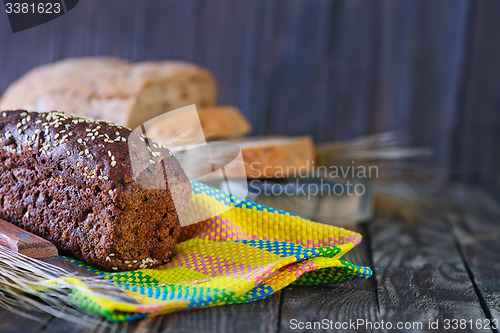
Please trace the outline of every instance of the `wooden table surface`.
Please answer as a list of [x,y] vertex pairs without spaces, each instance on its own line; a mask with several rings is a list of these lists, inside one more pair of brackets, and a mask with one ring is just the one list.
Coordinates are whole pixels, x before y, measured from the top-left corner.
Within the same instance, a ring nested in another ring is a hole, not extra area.
[[[344,325],[362,318],[366,322],[355,329],[347,327],[330,331],[390,331],[388,325],[393,325],[393,331],[414,331],[499,332],[495,328],[482,329],[489,321],[500,320],[500,202],[486,190],[471,186],[455,185],[444,191],[437,192],[426,186],[401,185],[406,192],[418,193],[425,201],[386,196],[382,196],[378,202],[381,212],[372,220],[353,228],[363,234],[363,241],[345,257],[353,263],[373,267],[374,275],[371,279],[327,287],[289,287],[264,300],[249,304],[234,305],[176,313],[123,324],[109,324],[104,321],[86,326],[73,324],[47,315],[40,321],[34,321],[0,309],[0,332],[155,332],[279,332],[304,331],[294,327],[309,322],[328,320],[329,325]],[[417,326],[407,330],[396,330],[398,323]],[[434,330],[429,328],[429,320],[440,325]],[[381,330],[370,329],[370,323],[375,328],[379,325],[384,325]],[[453,330],[454,323],[460,326]]]

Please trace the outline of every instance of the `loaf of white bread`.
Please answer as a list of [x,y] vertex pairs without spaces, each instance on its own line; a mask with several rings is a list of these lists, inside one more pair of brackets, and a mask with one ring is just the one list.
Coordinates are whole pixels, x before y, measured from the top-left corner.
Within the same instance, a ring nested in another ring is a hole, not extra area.
[[[209,143],[209,148],[203,150],[203,146],[193,148],[192,145],[178,146],[173,148],[185,172],[191,177],[208,175],[208,179],[224,177],[233,178],[239,178],[244,177],[254,179],[297,177],[302,177],[314,168],[315,151],[312,138],[308,136],[301,137],[283,137],[249,138]],[[240,150],[244,165],[243,171],[237,159]],[[223,168],[224,173],[215,173],[207,175],[211,172]]]
[[233,141],[240,147],[245,164],[247,178],[271,178],[298,177],[311,170],[314,164],[315,154],[313,139],[309,136],[302,136],[300,137],[288,137],[266,138],[245,139]]
[[188,105],[195,104],[197,108],[212,107],[216,102],[217,86],[215,78],[211,72],[199,66],[179,61],[152,61],[135,63],[116,58],[102,57],[71,58],[33,69],[10,86],[6,91],[0,101],[0,109],[24,109],[42,111],[50,111],[57,110],[94,119],[110,121],[117,124],[134,128],[146,121],[166,112]]
[[[160,142],[168,143],[171,142],[173,137],[179,137],[180,134],[181,139],[176,139],[174,144],[179,145],[183,143],[178,140],[182,140],[183,134],[189,136],[192,129],[197,127],[195,123],[199,122],[203,131],[203,138],[206,140],[217,140],[241,137],[249,133],[252,129],[250,123],[242,114],[239,109],[233,106],[216,106],[218,107],[198,108],[196,113],[189,112],[169,113],[169,117],[148,123],[147,134],[151,137]],[[184,141],[190,141],[189,138],[184,138]],[[194,117],[198,119],[191,119]]]
[[[192,64],[176,61],[152,61],[135,63],[116,58],[106,57],[90,57],[88,58],[72,58],[35,68],[9,86],[0,101],[0,109],[23,109],[43,111],[59,110],[63,112],[86,117],[96,120],[103,120],[129,127],[133,129],[152,119],[169,111],[194,104],[198,111],[199,119],[205,140],[219,140],[234,139],[248,134],[251,130],[250,123],[235,106],[216,106],[217,84],[214,75],[206,69]],[[248,178],[270,178],[293,177],[292,170],[302,170],[312,167],[315,155],[313,141],[309,136],[293,138],[251,138],[232,140],[241,150]],[[172,137],[180,132],[189,133],[190,129],[184,127],[193,122],[184,120],[181,113],[167,121],[160,121],[148,128],[148,136],[158,141],[168,144],[172,143]],[[227,168],[227,175],[231,177],[231,168]],[[176,146],[183,142],[173,140]]]

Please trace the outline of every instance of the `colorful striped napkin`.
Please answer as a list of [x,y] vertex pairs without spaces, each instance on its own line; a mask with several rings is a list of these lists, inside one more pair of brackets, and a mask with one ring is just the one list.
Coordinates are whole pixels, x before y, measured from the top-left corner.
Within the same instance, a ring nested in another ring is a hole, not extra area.
[[360,235],[342,228],[316,223],[284,211],[278,210],[235,197],[197,182],[192,182],[191,213],[196,214],[196,207],[203,208],[223,205],[231,207],[219,215],[195,224],[183,227],[174,255],[170,262],[154,269],[145,269],[127,272],[109,272],[95,269],[71,258],[66,259],[111,281],[138,302],[138,304],[115,301],[99,296],[80,288],[73,291],[73,299],[76,305],[103,316],[112,322],[127,321],[181,310],[257,301],[291,284],[300,285],[319,285],[340,283],[370,277],[372,273],[369,267],[358,267],[340,258],[362,240]]

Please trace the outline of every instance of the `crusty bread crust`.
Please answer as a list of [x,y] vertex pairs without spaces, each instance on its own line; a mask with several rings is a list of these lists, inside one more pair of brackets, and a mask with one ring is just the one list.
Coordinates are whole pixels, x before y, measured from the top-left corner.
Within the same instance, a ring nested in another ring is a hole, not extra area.
[[[251,131],[251,126],[247,119],[242,115],[238,108],[231,106],[216,106],[218,107],[200,108],[195,112],[191,112],[169,113],[167,118],[158,120],[151,124],[148,124],[147,135],[156,141],[168,143],[178,146],[202,139],[204,140],[231,139],[241,137],[247,134]],[[199,131],[198,124],[202,127]]]
[[314,149],[314,144],[312,138],[308,136],[289,138],[277,138],[245,139],[234,142],[240,146],[245,165],[247,178],[271,178],[298,177],[299,172],[303,173],[309,171],[314,165],[314,160],[315,156]]
[[[12,223],[51,241],[64,253],[71,255],[93,266],[106,269],[127,270],[156,266],[170,259],[180,228],[177,210],[183,208],[172,197],[187,202],[190,195],[189,182],[177,161],[166,148],[152,143],[150,152],[138,147],[135,154],[130,153],[130,146],[135,149],[131,130],[105,122],[97,122],[56,112],[42,113],[18,110],[0,112],[0,217]],[[133,160],[146,158],[149,167],[138,177],[131,168]],[[164,178],[165,171],[169,178],[167,185]]]
[[249,122],[242,114],[238,108],[233,106],[220,106],[216,107],[211,107],[200,109],[198,111],[201,125],[207,140],[222,139],[228,139],[241,137],[249,133],[252,129],[252,128]]
[[188,105],[195,104],[201,108],[215,105],[217,90],[215,78],[208,70],[188,63],[177,61],[154,61],[135,63],[115,58],[103,57],[93,57],[91,58],[71,58],[33,69],[10,86],[4,94],[0,103],[0,109],[22,109],[42,111],[58,110],[95,119],[111,121],[117,124],[134,128],[148,120],[168,111]]
[[[220,177],[237,178],[245,177],[251,179],[302,177],[312,170],[315,164],[314,144],[312,138],[308,136],[300,137],[283,137],[249,138],[228,141],[214,142],[215,146],[206,151],[193,148],[188,145],[175,147],[182,153],[178,154],[187,173],[194,178],[203,176],[207,179],[219,179]],[[224,173],[214,171],[219,168],[224,168]],[[204,152],[207,156],[200,157],[200,151]],[[242,161],[237,156],[241,150]],[[241,162],[245,163],[243,171]]]

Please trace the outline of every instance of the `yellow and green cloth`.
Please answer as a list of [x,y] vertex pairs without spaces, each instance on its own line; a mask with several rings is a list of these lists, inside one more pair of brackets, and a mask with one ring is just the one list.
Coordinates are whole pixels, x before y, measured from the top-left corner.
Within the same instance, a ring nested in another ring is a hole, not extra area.
[[74,291],[74,302],[79,306],[103,316],[112,321],[127,321],[182,310],[230,304],[252,302],[264,298],[289,285],[316,285],[340,283],[370,277],[372,273],[369,267],[358,267],[340,258],[362,240],[360,235],[342,228],[316,223],[287,212],[268,207],[249,201],[235,198],[225,193],[197,182],[192,182],[193,192],[191,200],[200,205],[230,205],[230,209],[216,216],[182,228],[181,235],[170,262],[154,269],[144,269],[127,272],[110,272],[97,270],[73,259],[66,259],[108,279],[139,303],[138,304],[115,301],[79,291]]

